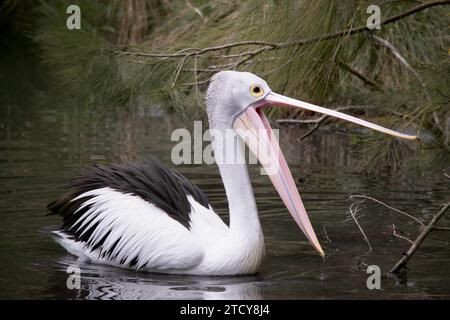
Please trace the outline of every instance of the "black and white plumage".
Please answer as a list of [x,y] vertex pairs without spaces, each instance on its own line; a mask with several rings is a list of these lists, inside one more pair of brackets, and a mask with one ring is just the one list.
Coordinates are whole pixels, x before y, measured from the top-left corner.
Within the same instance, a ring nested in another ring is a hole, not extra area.
[[[196,201],[208,209],[210,204],[205,194],[185,177],[179,173],[170,169],[156,158],[151,159],[141,163],[131,163],[123,165],[116,164],[109,166],[103,166],[97,165],[88,169],[82,174],[74,179],[68,187],[69,191],[50,204],[48,208],[51,213],[62,215],[64,219],[63,229],[69,230],[76,222],[91,206],[87,206],[82,210],[78,210],[82,204],[95,196],[86,196],[73,200],[94,189],[109,188],[118,192],[135,196],[153,204],[189,229],[189,214],[192,209],[187,197],[189,195]],[[77,238],[78,241],[87,241],[87,235],[81,238]]]
[[[315,249],[323,256],[322,251],[286,162],[268,122],[260,108],[270,105],[282,105],[305,109],[333,116],[408,140],[417,138],[399,133],[341,113],[289,98],[272,92],[264,80],[250,73],[226,71],[217,74],[213,77],[206,96],[210,128],[214,130],[212,145],[228,200],[230,222],[227,226],[215,212],[204,194],[183,176],[169,169],[157,160],[153,159],[141,164],[134,163],[123,165],[97,166],[87,170],[72,182],[67,192],[48,206],[49,212],[63,216],[63,226],[57,233],[59,243],[71,253],[98,263],[162,273],[213,275],[249,274],[258,272],[264,256],[264,241],[255,201],[242,149],[232,147],[243,141],[258,158],[293,218]],[[232,162],[222,162],[233,151]],[[229,129],[233,133],[230,141],[226,140]]]
[[[207,215],[213,210],[205,194],[181,174],[171,170],[155,158],[142,163],[132,163],[124,165],[94,166],[73,180],[69,186],[69,191],[50,204],[48,207],[49,213],[63,215],[63,225],[58,233],[61,238],[60,243],[73,253],[104,262],[138,269],[145,268],[158,270],[158,266],[151,258],[156,251],[165,252],[167,257],[159,256],[158,261],[168,265],[164,260],[173,258],[171,263],[181,257],[183,250],[176,251],[177,257],[170,257],[175,243],[169,243],[169,249],[165,243],[157,243],[160,230],[145,229],[147,219],[154,219],[153,215],[160,215],[170,221],[173,228],[171,232],[179,232],[170,239],[180,239],[180,244],[189,239],[188,232],[193,224],[191,220],[194,207],[200,216],[193,219],[202,219],[201,214]],[[185,260],[196,260],[195,252],[186,252]],[[215,216],[206,218],[214,223],[220,223]],[[119,224],[125,229],[118,231],[114,228]],[[152,247],[152,252],[148,253],[145,249]]]

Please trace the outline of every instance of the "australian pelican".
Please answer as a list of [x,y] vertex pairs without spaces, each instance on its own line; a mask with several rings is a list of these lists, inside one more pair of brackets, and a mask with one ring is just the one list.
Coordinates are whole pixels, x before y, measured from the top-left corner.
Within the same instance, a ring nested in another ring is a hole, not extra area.
[[[214,211],[206,196],[182,175],[171,170],[155,159],[142,163],[93,167],[73,180],[68,191],[48,206],[50,213],[63,215],[63,225],[57,233],[58,242],[72,254],[96,262],[140,270],[163,273],[206,275],[237,275],[258,273],[265,253],[264,241],[252,188],[242,151],[238,149],[233,163],[217,162],[227,195],[230,222],[227,226]],[[267,119],[261,109],[267,106],[284,106],[304,109],[343,119],[400,138],[414,140],[418,137],[402,134],[345,114],[273,93],[265,81],[253,74],[245,72],[225,71],[214,74],[206,94],[207,110],[210,128],[223,132],[230,130],[234,131],[233,139],[245,142],[266,170],[273,184],[293,218],[314,248],[324,257],[323,252],[304,207],[294,181]],[[229,151],[223,139],[213,139],[212,146],[215,156]],[[259,153],[257,149],[262,147],[272,152]],[[246,134],[246,139],[239,138]]]

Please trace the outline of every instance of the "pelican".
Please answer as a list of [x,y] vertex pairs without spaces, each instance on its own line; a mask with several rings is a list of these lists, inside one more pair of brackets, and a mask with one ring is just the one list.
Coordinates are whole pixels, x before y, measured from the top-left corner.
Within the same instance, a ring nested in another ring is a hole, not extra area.
[[[92,262],[158,273],[204,275],[236,275],[255,274],[260,270],[265,253],[264,240],[254,196],[242,148],[236,148],[233,161],[216,161],[225,188],[229,211],[229,226],[216,213],[204,193],[181,174],[171,170],[159,161],[153,158],[146,162],[91,167],[74,179],[70,184],[67,192],[48,205],[49,213],[63,216],[63,225],[56,233],[58,242],[70,253]],[[256,156],[267,173],[288,211],[313,247],[323,257],[324,253],[311,224],[289,169],[262,108],[269,106],[283,106],[304,109],[335,117],[403,139],[416,140],[416,136],[406,135],[339,112],[274,93],[263,79],[249,72],[223,71],[212,76],[206,95],[207,112],[210,128],[219,133],[232,132],[231,142],[245,143]],[[213,136],[212,149],[216,159],[231,152],[229,141]]]

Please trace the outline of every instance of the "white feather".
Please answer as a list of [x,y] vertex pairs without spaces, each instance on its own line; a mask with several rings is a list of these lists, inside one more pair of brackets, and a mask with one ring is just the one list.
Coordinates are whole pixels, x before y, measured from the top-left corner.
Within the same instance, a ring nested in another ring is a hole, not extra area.
[[[107,187],[85,192],[72,201],[89,197],[80,207],[92,206],[73,224],[72,231],[80,230],[97,225],[87,241],[91,244],[91,248],[84,242],[76,242],[60,232],[56,232],[60,236],[59,243],[71,253],[82,258],[86,258],[94,262],[110,264],[115,266],[126,267],[134,258],[138,257],[136,268],[154,272],[186,274],[220,275],[254,273],[258,271],[264,254],[264,245],[262,232],[250,232],[244,239],[234,236],[228,227],[211,208],[206,208],[189,196],[187,200],[191,203],[190,224],[188,229],[156,206],[136,196],[119,192]],[[100,248],[90,251],[93,245],[108,235]],[[113,249],[109,258],[101,253]]]
[[87,257],[96,262],[106,263],[120,266],[122,261],[130,262],[136,254],[139,258],[137,266],[148,270],[161,271],[168,269],[186,269],[194,267],[203,260],[203,248],[196,238],[181,224],[168,216],[164,211],[136,196],[121,193],[108,188],[101,188],[84,193],[74,200],[90,197],[83,205],[91,205],[90,209],[73,225],[76,230],[87,224],[91,225],[99,223],[89,240],[95,243],[101,239],[110,232],[102,246],[101,251],[108,251],[118,241],[111,255],[112,259],[107,259],[100,256],[100,248],[92,252],[82,243],[67,239],[60,242],[69,252]]

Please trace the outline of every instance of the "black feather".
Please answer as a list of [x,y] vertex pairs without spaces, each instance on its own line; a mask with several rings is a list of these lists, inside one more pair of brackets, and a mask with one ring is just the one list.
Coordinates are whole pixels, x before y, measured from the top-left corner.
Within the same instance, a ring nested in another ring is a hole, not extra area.
[[[109,166],[103,166],[97,165],[88,169],[69,184],[69,190],[47,207],[51,214],[57,214],[63,216],[63,224],[62,229],[70,232],[71,227],[89,210],[90,205],[78,210],[82,204],[89,200],[89,196],[73,201],[76,197],[91,190],[108,187],[122,193],[134,195],[155,205],[184,226],[189,229],[191,206],[186,195],[191,195],[195,200],[208,209],[210,204],[204,193],[181,174],[171,170],[161,162],[153,158],[143,163],[116,164]],[[87,230],[83,229],[73,233],[76,240],[86,242],[98,225],[94,225]],[[99,248],[106,239],[105,236],[99,243],[89,244],[92,250]],[[112,254],[108,252],[103,254]]]

